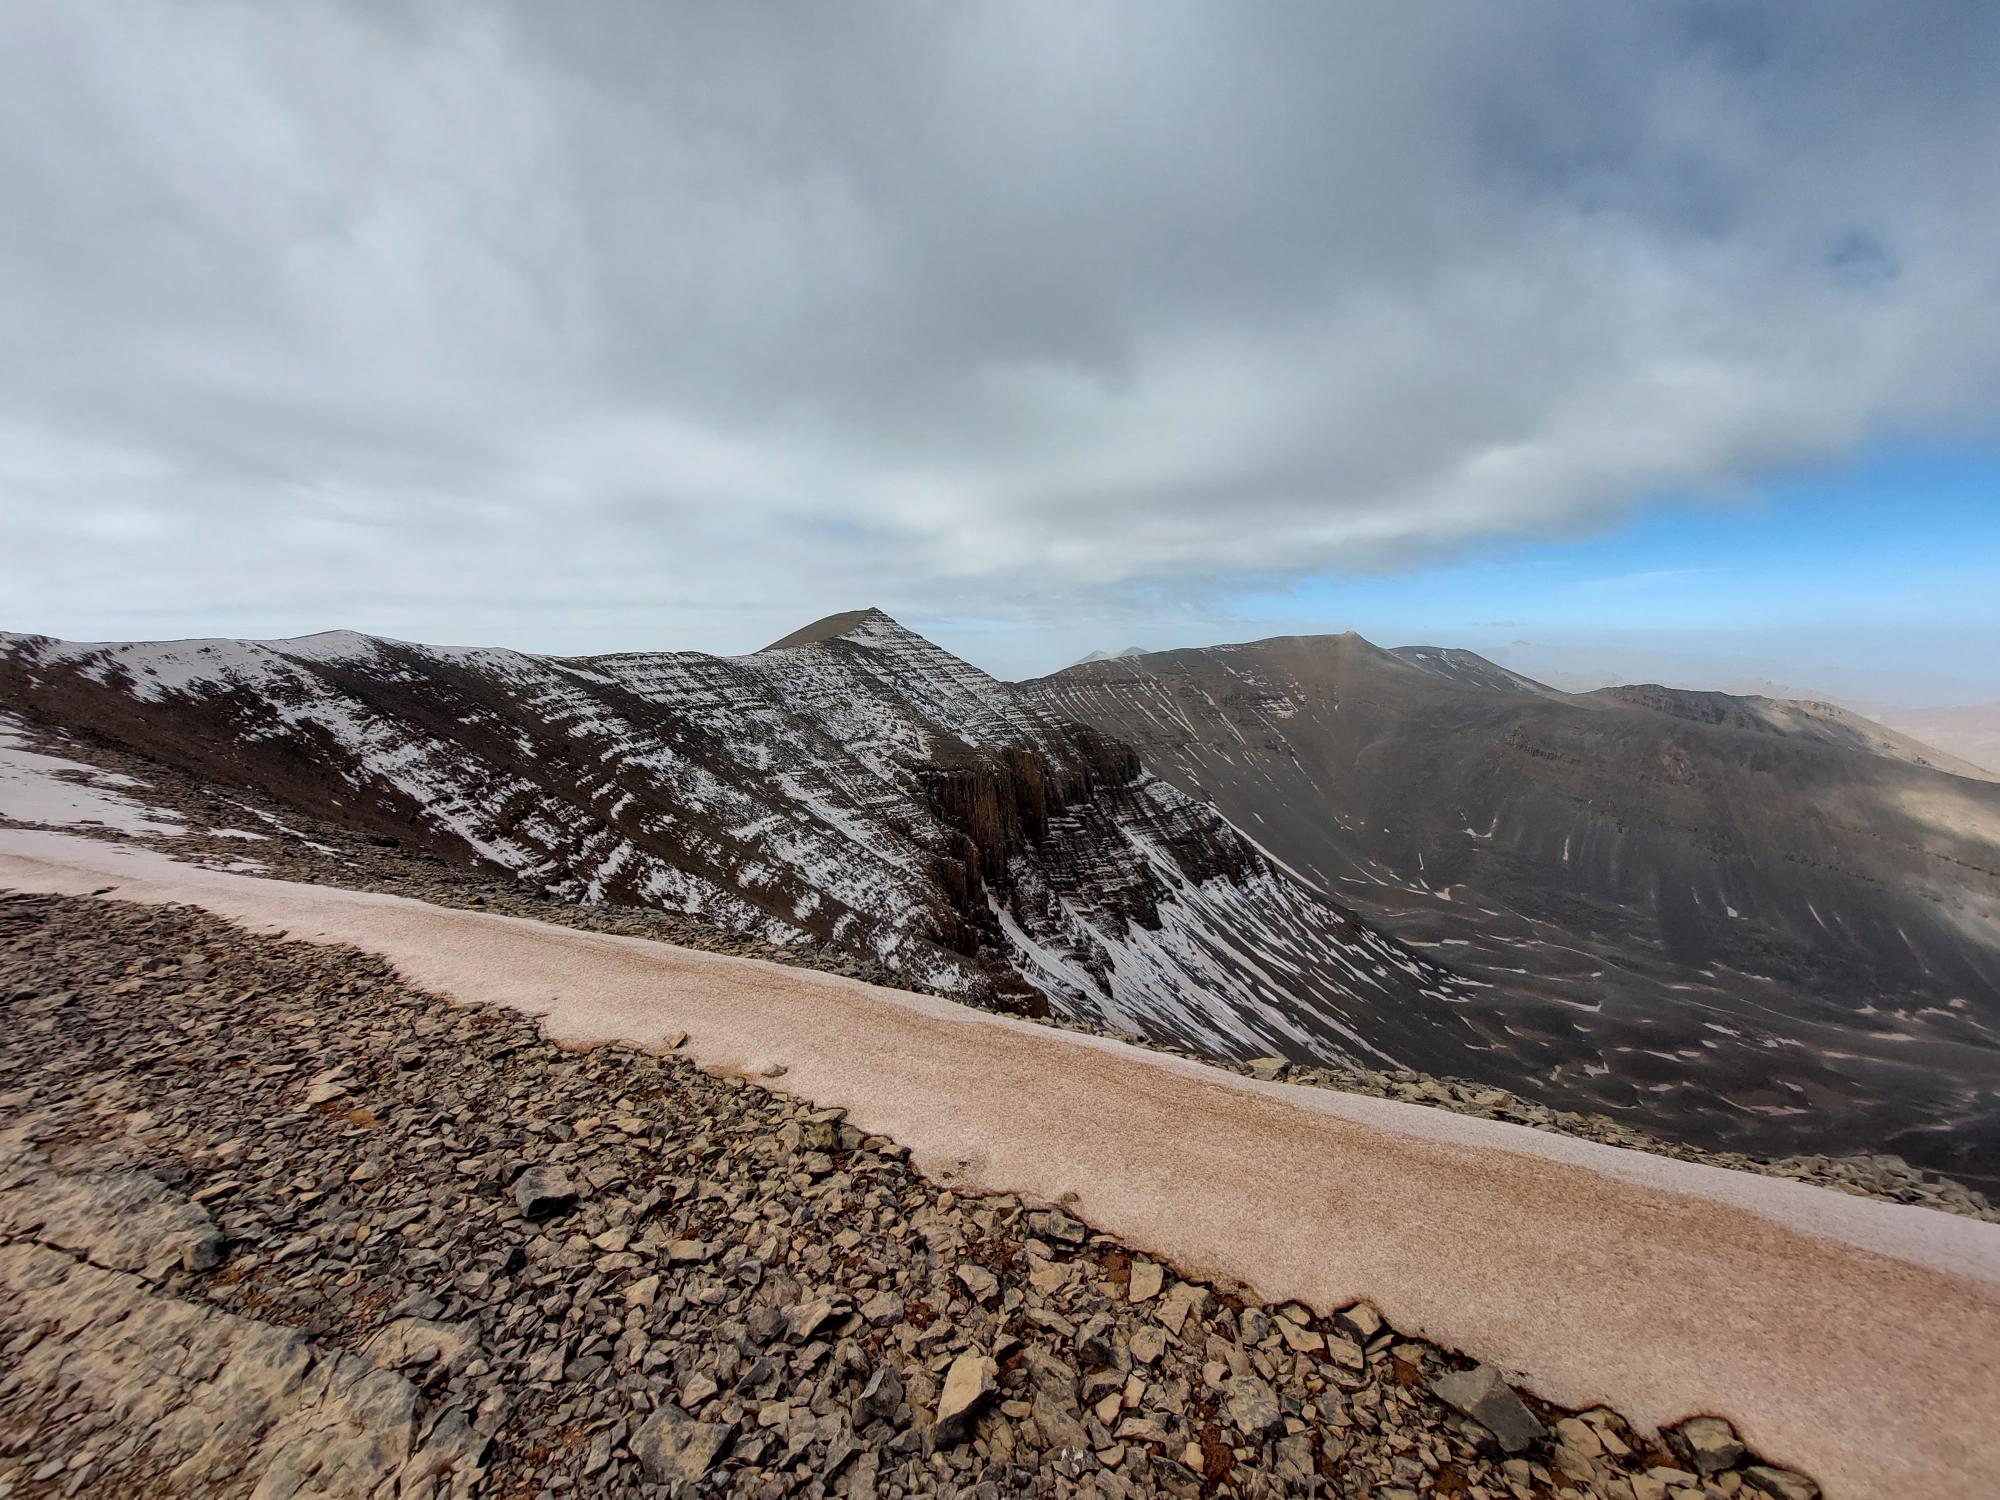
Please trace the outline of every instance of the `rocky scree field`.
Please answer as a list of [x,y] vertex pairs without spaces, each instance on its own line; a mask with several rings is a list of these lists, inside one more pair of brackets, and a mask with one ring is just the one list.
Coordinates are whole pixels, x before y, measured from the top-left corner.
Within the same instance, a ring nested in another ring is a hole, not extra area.
[[0,908],[0,1491],[16,1496],[290,1495],[1066,1495],[1593,1496],[1603,1500],[1813,1500],[1812,1480],[1759,1462],[1721,1421],[1704,1417],[1647,1441],[1611,1412],[1562,1413],[1514,1391],[1489,1366],[1397,1335],[1365,1303],[1334,1313],[1259,1305],[1246,1288],[1203,1285],[1051,1207],[957,1195],[912,1173],[898,1146],[745,1080],[712,1077],[671,1056],[557,1049],[526,1018],[413,993],[373,957],[253,934],[190,910],[16,894]]

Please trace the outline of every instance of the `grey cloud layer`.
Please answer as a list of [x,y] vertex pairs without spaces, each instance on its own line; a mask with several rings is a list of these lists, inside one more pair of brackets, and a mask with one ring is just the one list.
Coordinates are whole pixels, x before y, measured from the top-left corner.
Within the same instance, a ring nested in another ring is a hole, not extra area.
[[0,0],[0,515],[11,543],[0,566],[11,626],[145,620],[365,624],[574,649],[668,642],[741,645],[820,606],[1053,611],[1208,592],[1243,574],[1394,565],[1494,535],[1564,531],[1667,488],[1726,485],[1769,465],[1834,458],[1873,438],[1991,418],[1974,403],[2000,379],[2000,177],[2000,18],[1985,4],[892,5],[126,5]]

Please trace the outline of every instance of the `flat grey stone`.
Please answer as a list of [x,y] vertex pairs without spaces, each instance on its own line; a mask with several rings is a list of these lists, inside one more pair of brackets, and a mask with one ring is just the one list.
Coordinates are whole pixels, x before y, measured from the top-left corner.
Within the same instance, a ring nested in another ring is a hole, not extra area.
[[939,1400],[937,1420],[937,1440],[940,1445],[949,1445],[963,1440],[980,1410],[997,1388],[997,1368],[992,1358],[967,1352],[958,1356],[948,1370]]
[[1670,1446],[1693,1466],[1698,1475],[1704,1477],[1733,1468],[1746,1457],[1746,1451],[1729,1422],[1715,1417],[1705,1416],[1693,1418],[1666,1433]]
[[1277,1396],[1269,1384],[1255,1375],[1240,1375],[1230,1378],[1224,1388],[1224,1408],[1231,1421],[1246,1435],[1257,1437],[1283,1427],[1283,1411]]
[[513,1190],[516,1202],[522,1214],[531,1220],[542,1220],[568,1212],[576,1206],[580,1190],[560,1168],[545,1166],[528,1168],[515,1182]]
[[1441,1400],[1491,1431],[1507,1453],[1519,1453],[1547,1436],[1546,1431],[1493,1366],[1483,1364],[1472,1370],[1451,1373],[1431,1381],[1431,1389]]
[[647,1476],[657,1482],[695,1482],[708,1472],[727,1444],[733,1429],[729,1424],[698,1422],[676,1406],[662,1405],[632,1436],[631,1447]]

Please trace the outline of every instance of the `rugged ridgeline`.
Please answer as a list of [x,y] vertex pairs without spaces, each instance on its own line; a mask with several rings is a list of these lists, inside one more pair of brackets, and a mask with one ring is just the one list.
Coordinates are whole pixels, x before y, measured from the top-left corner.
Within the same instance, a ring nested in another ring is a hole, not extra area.
[[1488,986],[1467,1016],[1488,1050],[1473,1055],[1473,1075],[1576,1108],[1647,1121],[1696,1141],[1754,1151],[1883,1149],[1990,1186],[2000,1177],[2000,787],[1971,768],[1832,707],[1643,687],[1567,696],[1461,650],[1382,650],[1352,635],[1275,640],[1085,663],[1022,688],[1051,712],[1135,744],[1148,769],[1217,810],[1284,864],[1391,934]]
[[37,718],[380,838],[417,845],[453,862],[494,866],[562,898],[686,912],[777,943],[830,943],[870,956],[935,991],[1009,1009],[1056,1011],[1219,1055],[1391,1061],[1454,1059],[1478,1038],[1463,1016],[1470,990],[1275,866],[1208,809],[1144,770],[1128,745],[1050,714],[875,611],[832,617],[747,657],[657,652],[578,659],[413,645],[339,632],[288,641],[78,645],[38,637],[0,636],[0,696]]

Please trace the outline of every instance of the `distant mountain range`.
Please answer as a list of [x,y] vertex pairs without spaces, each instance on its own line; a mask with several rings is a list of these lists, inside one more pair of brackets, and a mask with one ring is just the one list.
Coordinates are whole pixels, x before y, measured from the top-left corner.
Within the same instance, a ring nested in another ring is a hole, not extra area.
[[1926,746],[1831,706],[1636,686],[1572,696],[1468,652],[1435,646],[1383,651],[1351,634],[1095,658],[1030,684],[1002,684],[871,609],[830,617],[745,657],[650,653],[574,658],[422,646],[339,632],[287,641],[88,644],[0,635],[0,695],[17,713],[461,862],[504,871],[565,899],[671,908],[779,942],[830,943],[869,955],[939,992],[997,1008],[1072,1015],[1219,1056],[1342,1060],[1471,1078],[1737,1150],[1894,1150],[1979,1184],[2000,1177],[2000,784]]
[[1076,666],[1021,688],[1052,712],[1132,743],[1148,768],[1218,811],[1288,869],[1482,986],[1471,1016],[1486,1051],[1481,1070],[1578,1107],[1633,1112],[1692,1138],[1893,1149],[1966,1172],[2000,1175],[2000,786],[1986,773],[1837,707],[1639,686],[1568,695],[1468,652],[1434,647],[1379,648],[1355,635],[1283,638]]
[[1080,659],[1075,665],[1082,665],[1100,661],[1116,660],[1145,654],[1143,649],[1134,645],[1116,651],[1104,650],[1095,650]]
[[1995,775],[2000,775],[2000,702],[1941,708],[1880,707],[1870,711],[1870,717]]
[[[1734,696],[1771,698],[1833,704],[1886,726],[1990,775],[2000,775],[2000,702],[1926,706],[1906,698],[1893,701],[1860,693],[1832,693],[1761,677],[1730,677],[1716,670],[1713,662],[1705,672],[1699,663],[1680,662],[1678,671],[1662,671],[1663,679],[1679,682],[1700,681],[1703,687]],[[1581,694],[1620,684],[1628,679],[1602,670],[1565,670],[1553,664],[1564,657],[1527,641],[1517,641],[1489,652],[1495,660],[1565,691]]]

